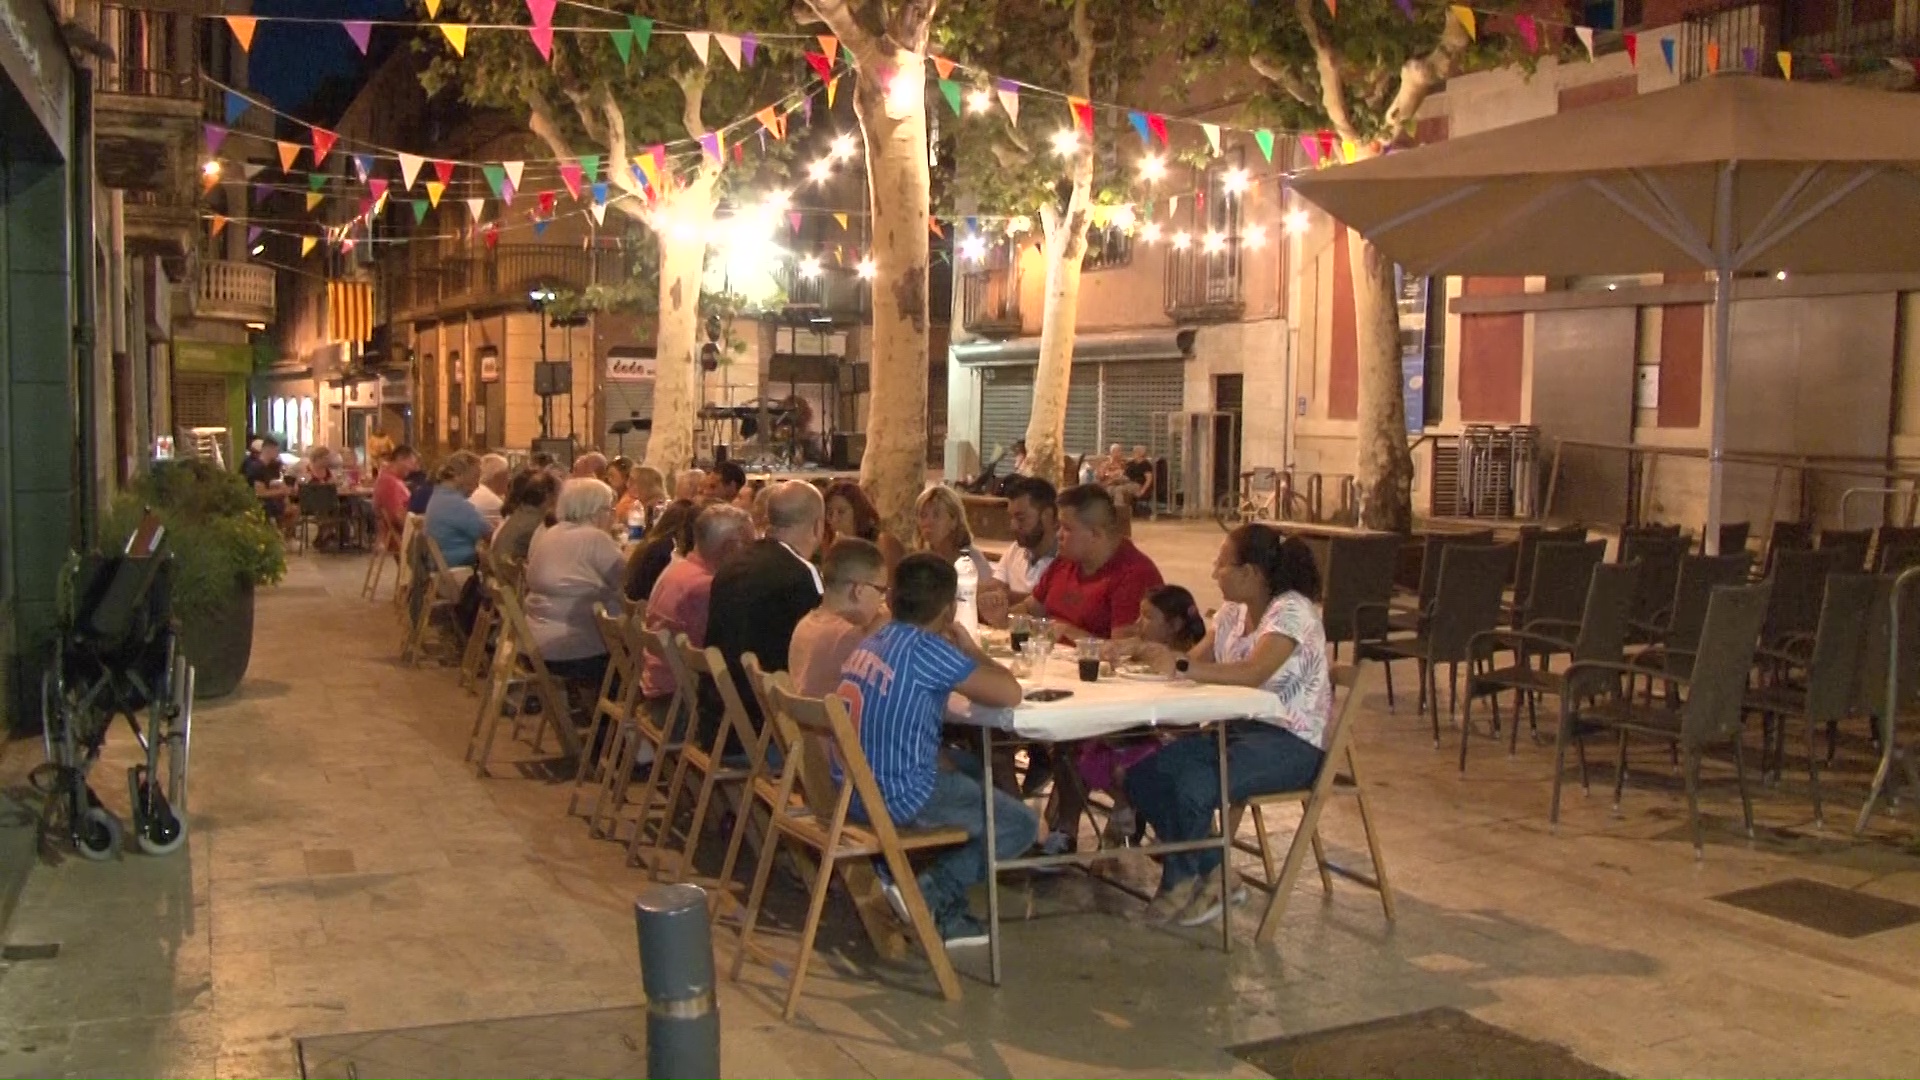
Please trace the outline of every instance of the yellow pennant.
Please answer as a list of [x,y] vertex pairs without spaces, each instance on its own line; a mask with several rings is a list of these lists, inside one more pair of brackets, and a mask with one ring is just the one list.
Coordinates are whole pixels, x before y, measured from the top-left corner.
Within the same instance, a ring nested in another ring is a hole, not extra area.
[[440,24],[440,28],[449,45],[458,56],[464,56],[468,27],[463,24]]
[[849,217],[847,213],[842,212],[838,212],[833,214],[834,219],[842,230],[845,231],[849,229]]
[[1461,25],[1471,40],[1477,40],[1476,14],[1471,7],[1464,5],[1451,5],[1450,10],[1454,17]]
[[317,244],[317,238],[309,236],[302,239],[301,250],[302,257],[306,256],[312,252]]
[[250,52],[251,45],[257,25],[257,18],[243,15],[229,15],[224,17],[226,22],[241,48],[243,52]]
[[323,201],[325,197],[322,193],[311,192],[306,195],[306,210],[310,212],[317,208]]
[[425,6],[430,19],[437,19],[438,13],[441,6],[441,0],[425,0]]
[[838,75],[827,82],[826,93],[828,108],[833,109],[837,90]]
[[427,181],[425,185],[431,207],[436,208],[446,188],[446,184],[436,181]]
[[1779,51],[1776,57],[1784,77],[1788,81],[1792,81],[1793,65],[1793,53],[1786,51]]

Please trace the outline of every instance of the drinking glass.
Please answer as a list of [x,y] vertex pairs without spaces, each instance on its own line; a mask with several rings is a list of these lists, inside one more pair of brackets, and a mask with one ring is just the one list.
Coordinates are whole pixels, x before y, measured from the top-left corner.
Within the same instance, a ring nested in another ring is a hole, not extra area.
[[1022,652],[1032,633],[1031,619],[1027,616],[1016,614],[1009,617],[1009,640],[1012,648],[1016,654]]
[[1051,644],[1035,636],[1027,641],[1022,652],[1025,658],[1029,676],[1038,688],[1045,688],[1047,664],[1051,653]]
[[1099,670],[1102,660],[1102,647],[1104,643],[1100,639],[1089,637],[1079,640],[1077,651],[1079,675],[1081,682],[1097,682],[1099,675]]

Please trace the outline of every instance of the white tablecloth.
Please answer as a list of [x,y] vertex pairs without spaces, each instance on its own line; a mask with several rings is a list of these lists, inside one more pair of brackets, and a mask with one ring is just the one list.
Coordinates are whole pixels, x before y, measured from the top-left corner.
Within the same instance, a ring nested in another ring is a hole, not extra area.
[[[1250,688],[1199,684],[1184,680],[1156,681],[1110,676],[1093,683],[1079,682],[1073,667],[1054,664],[1046,685],[1072,691],[1072,697],[1048,703],[1025,702],[1015,709],[978,708],[956,694],[949,702],[949,720],[1012,732],[1021,737],[1042,741],[1065,741],[1094,738],[1144,726],[1186,725],[1238,718],[1269,719],[1279,717],[1279,698],[1269,691]],[[1036,684],[1024,679],[1022,685],[1032,691]]]

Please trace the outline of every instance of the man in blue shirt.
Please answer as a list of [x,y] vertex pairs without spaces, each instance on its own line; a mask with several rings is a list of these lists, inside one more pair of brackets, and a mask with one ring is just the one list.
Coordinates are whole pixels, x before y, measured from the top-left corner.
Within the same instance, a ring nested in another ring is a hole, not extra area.
[[[919,885],[947,947],[987,943],[985,930],[968,909],[967,890],[986,878],[985,801],[979,761],[962,751],[940,745],[949,694],[957,692],[980,706],[1007,708],[1019,704],[1023,690],[1009,670],[981,651],[968,634],[955,625],[957,577],[954,567],[931,553],[906,556],[896,568],[888,597],[893,619],[865,641],[845,663],[837,694],[844,698],[889,815],[897,825],[913,828],[962,828],[968,833],[968,843],[942,851],[919,876]],[[1038,818],[1028,806],[1008,794],[993,790],[997,852],[1007,858],[1024,853],[1037,837]]]
[[475,566],[477,543],[489,534],[485,519],[469,499],[480,481],[480,461],[476,454],[460,450],[450,456],[440,470],[440,481],[429,498],[425,514],[425,527],[429,536],[438,546],[449,568]]

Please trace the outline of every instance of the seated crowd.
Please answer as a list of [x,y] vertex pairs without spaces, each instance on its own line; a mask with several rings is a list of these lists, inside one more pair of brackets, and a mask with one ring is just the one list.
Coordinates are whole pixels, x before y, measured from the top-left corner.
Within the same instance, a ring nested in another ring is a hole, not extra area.
[[[1234,722],[1228,729],[1227,786],[1233,800],[1308,786],[1318,772],[1332,706],[1332,676],[1319,609],[1319,571],[1307,546],[1262,526],[1242,526],[1224,538],[1212,574],[1224,602],[1210,618],[1131,541],[1113,491],[1099,482],[1057,491],[1042,478],[1017,477],[1009,498],[1014,543],[996,563],[973,544],[962,501],[948,487],[929,488],[915,505],[916,551],[884,532],[870,499],[856,484],[771,483],[755,493],[736,464],[674,476],[589,454],[564,477],[548,462],[509,475],[492,461],[455,452],[423,501],[424,526],[451,566],[472,566],[483,539],[498,557],[523,564],[528,626],[549,668],[561,677],[597,684],[609,662],[593,613],[597,604],[722,653],[755,725],[763,722],[740,662],[751,653],[767,671],[786,671],[801,696],[843,698],[889,815],[901,827],[963,829],[969,842],[935,855],[920,871],[918,885],[948,945],[985,941],[966,894],[986,877],[986,798],[993,798],[996,850],[1009,859],[1036,846],[1054,854],[1074,849],[1089,791],[1111,799],[1107,838],[1123,844],[1149,828],[1159,841],[1200,840],[1212,830],[1221,784],[1216,739],[1210,734],[1032,748],[1025,789],[995,762],[1002,785],[985,792],[976,741],[946,721],[953,694],[989,710],[1019,706],[1024,690],[1012,670],[978,645],[979,628],[957,624],[960,561],[975,569],[979,622],[1005,628],[1014,616],[1047,617],[1064,640],[1098,639],[1109,655],[1198,682],[1264,688],[1280,701],[1278,720]],[[1146,917],[1199,926],[1223,918],[1221,853],[1210,850],[1167,855]],[[649,655],[640,675],[644,706],[661,719],[675,693],[672,670]],[[404,483],[383,471],[375,499],[384,529],[396,531],[406,511]],[[722,709],[717,689],[699,691],[700,726],[710,738]],[[1052,779],[1045,815],[1029,806]],[[391,460],[418,467],[410,450],[399,446]]]

